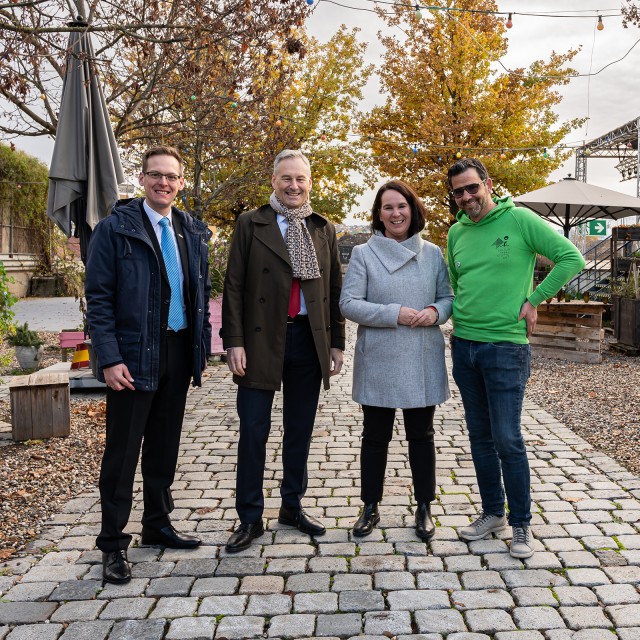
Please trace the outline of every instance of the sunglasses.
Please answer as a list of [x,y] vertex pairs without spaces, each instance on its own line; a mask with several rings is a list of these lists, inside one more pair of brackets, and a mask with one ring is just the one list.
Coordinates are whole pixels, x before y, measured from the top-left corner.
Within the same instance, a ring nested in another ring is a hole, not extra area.
[[452,190],[451,192],[455,199],[460,198],[464,195],[465,190],[469,195],[476,195],[480,189],[481,185],[485,183],[484,179],[481,183],[474,183],[458,188]]

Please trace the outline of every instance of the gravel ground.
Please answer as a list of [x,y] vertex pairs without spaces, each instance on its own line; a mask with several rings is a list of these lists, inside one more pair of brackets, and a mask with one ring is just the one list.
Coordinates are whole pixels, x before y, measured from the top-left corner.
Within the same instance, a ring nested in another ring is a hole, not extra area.
[[605,341],[603,348],[603,361],[599,364],[581,364],[544,358],[533,357],[532,374],[528,383],[526,397],[537,404],[566,425],[598,450],[606,453],[633,472],[640,475],[640,358],[621,355],[608,351]]
[[[5,560],[22,549],[41,530],[43,523],[69,499],[96,482],[104,443],[104,402],[77,401],[72,398],[71,437],[11,444],[0,448],[0,561]],[[634,472],[640,473],[639,447],[640,439],[640,359],[612,354],[605,350],[602,364],[585,365],[534,357],[526,397],[539,405],[598,449],[605,452]],[[0,360],[4,354],[10,362],[0,367],[0,376],[15,373],[16,363],[11,359],[12,349],[3,343],[0,347]],[[43,362],[43,367],[59,360],[59,352],[49,348]],[[10,421],[8,401],[0,401],[0,419]],[[41,333],[47,344],[56,344],[56,334]]]

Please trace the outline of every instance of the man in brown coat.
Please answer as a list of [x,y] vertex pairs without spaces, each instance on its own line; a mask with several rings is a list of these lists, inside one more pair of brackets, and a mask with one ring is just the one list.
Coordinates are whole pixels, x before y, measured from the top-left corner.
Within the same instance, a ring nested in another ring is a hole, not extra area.
[[301,504],[307,485],[307,460],[321,384],[328,390],[330,376],[338,374],[343,364],[344,322],[339,310],[341,275],[335,231],[331,222],[312,211],[309,201],[311,178],[309,161],[299,150],[285,150],[275,158],[270,204],[243,214],[238,219],[231,247],[224,287],[222,317],[222,334],[228,365],[238,386],[237,407],[240,420],[235,506],[241,523],[228,540],[226,550],[232,552],[245,549],[264,532],[262,517],[264,507],[263,482],[267,441],[271,424],[271,411],[275,391],[283,389],[283,478],[280,490],[282,501],[278,520],[311,535],[324,535],[325,526],[303,511]]

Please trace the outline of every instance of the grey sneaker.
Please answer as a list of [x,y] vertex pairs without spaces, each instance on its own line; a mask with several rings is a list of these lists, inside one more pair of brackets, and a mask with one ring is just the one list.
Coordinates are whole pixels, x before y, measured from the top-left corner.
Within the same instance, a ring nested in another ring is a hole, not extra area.
[[488,514],[482,512],[478,518],[469,525],[458,530],[460,537],[465,540],[470,541],[478,540],[484,538],[491,533],[499,531],[505,528],[507,523],[505,515],[500,516]]
[[512,526],[512,541],[510,547],[510,555],[515,558],[520,558],[522,559],[531,557],[534,553],[534,544],[530,526]]

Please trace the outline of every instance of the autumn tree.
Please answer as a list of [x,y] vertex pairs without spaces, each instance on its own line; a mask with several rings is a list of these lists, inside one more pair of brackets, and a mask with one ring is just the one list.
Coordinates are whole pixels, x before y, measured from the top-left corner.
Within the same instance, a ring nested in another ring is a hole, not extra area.
[[581,123],[578,119],[560,124],[553,108],[562,99],[556,87],[567,84],[573,71],[565,66],[577,52],[551,53],[547,60],[537,60],[527,68],[508,70],[500,63],[508,48],[507,31],[501,18],[489,12],[498,10],[494,0],[459,0],[442,4],[457,11],[422,9],[422,19],[410,3],[396,4],[389,13],[379,12],[389,27],[398,27],[405,36],[379,36],[386,49],[380,75],[383,91],[388,96],[383,106],[373,108],[360,122],[360,131],[369,139],[377,167],[385,174],[405,180],[414,185],[427,204],[430,215],[429,225],[432,237],[442,239],[451,220],[446,170],[459,154],[482,158],[493,179],[496,193],[521,193],[543,186],[549,173],[558,167],[571,154],[567,151],[551,151],[571,130]]
[[[146,128],[149,114],[142,108],[165,78],[182,76],[185,81],[181,88],[191,94],[193,87],[188,85],[193,65],[197,65],[197,52],[212,46],[226,53],[220,64],[228,69],[233,67],[238,49],[252,48],[257,53],[268,55],[273,40],[285,37],[304,20],[309,7],[297,0],[180,0],[165,3],[158,0],[94,0],[87,6],[83,0],[28,0],[18,3],[0,3],[0,92],[2,116],[0,130],[7,136],[56,136],[59,102],[67,54],[69,31],[86,30],[93,36],[95,55],[94,63],[107,88],[106,99],[113,117],[116,136]],[[162,109],[170,109],[171,102],[161,104]]]
[[630,23],[635,26],[640,27],[640,5],[633,0],[626,0],[624,5],[621,10],[623,18],[623,25],[626,29]]
[[[323,44],[299,31],[278,42],[274,41],[269,56],[251,46],[239,48],[232,64],[220,64],[227,52],[210,47],[197,52],[189,69],[190,92],[185,92],[183,78],[170,76],[163,79],[146,107],[150,126],[135,129],[120,140],[137,153],[143,146],[169,140],[183,149],[188,180],[183,203],[199,217],[219,226],[231,225],[242,211],[268,201],[273,159],[283,148],[301,148],[311,157],[314,186],[312,198],[314,210],[340,221],[372,178],[367,173],[367,159],[361,140],[350,135],[351,121],[372,68],[364,65],[364,45],[358,42],[356,31],[349,31],[343,27],[327,43]],[[366,174],[363,182],[355,183],[351,174],[358,169]],[[161,107],[162,101],[171,101],[171,107]]]

